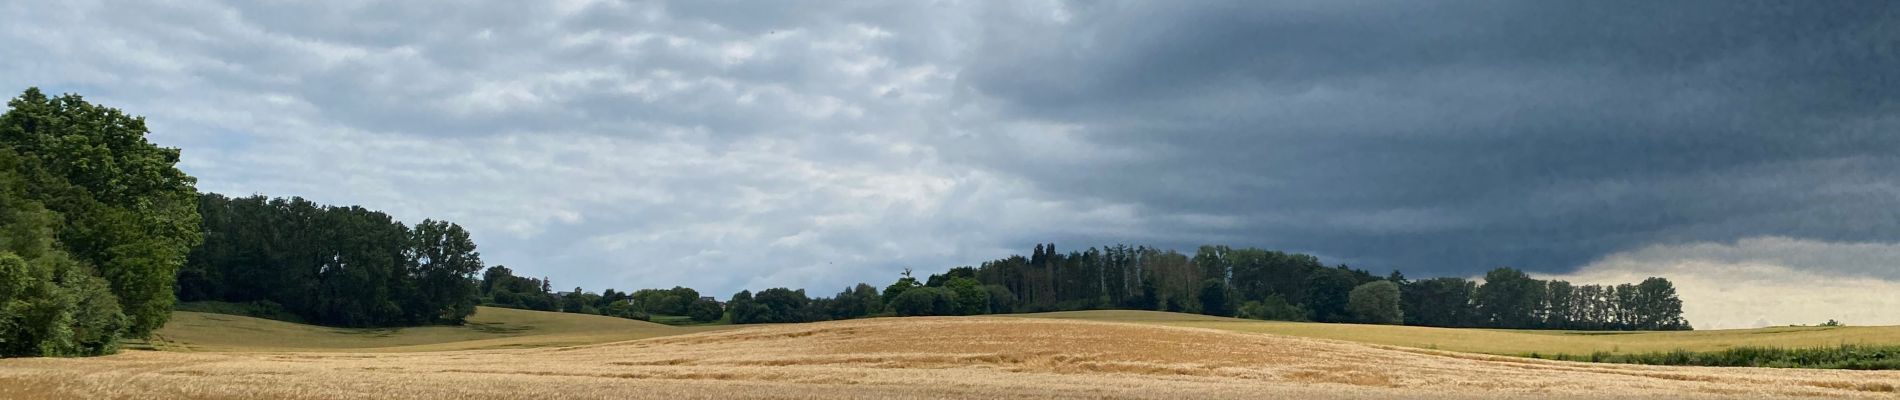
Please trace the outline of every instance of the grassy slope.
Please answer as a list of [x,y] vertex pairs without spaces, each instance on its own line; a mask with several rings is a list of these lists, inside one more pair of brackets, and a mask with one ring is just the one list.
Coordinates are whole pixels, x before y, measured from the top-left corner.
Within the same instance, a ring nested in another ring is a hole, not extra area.
[[[602,343],[690,333],[734,327],[729,325],[676,326],[599,316],[481,307],[465,326],[437,326],[394,329],[354,329],[322,327],[231,315],[190,312],[175,312],[170,323],[157,332],[159,349],[194,351],[427,351],[563,346]],[[1678,332],[1594,332],[1463,329],[1373,325],[1272,322],[1149,311],[1101,310],[1015,315],[1019,317],[1124,322],[1320,338],[1402,346],[1505,355],[1608,352],[1623,354],[1678,350],[1711,351],[1740,346],[1825,347],[1843,344],[1900,345],[1900,327],[1782,327],[1755,329]]]
[[465,326],[436,326],[388,329],[357,329],[324,327],[233,315],[192,312],[175,312],[167,325],[157,331],[156,347],[167,350],[210,351],[429,351],[560,346],[620,341],[707,331],[719,327],[678,327],[641,321],[601,316],[481,307]]
[[1599,351],[1618,353],[1660,352],[1680,349],[1692,351],[1715,351],[1740,346],[1786,347],[1828,347],[1843,344],[1900,345],[1900,326],[1864,327],[1775,327],[1755,329],[1666,332],[1596,332],[1442,328],[1377,325],[1303,323],[1263,321],[1150,311],[1100,310],[1089,311],[1025,314],[1020,317],[1127,322],[1287,335],[1468,352],[1511,355],[1568,353],[1583,354]]

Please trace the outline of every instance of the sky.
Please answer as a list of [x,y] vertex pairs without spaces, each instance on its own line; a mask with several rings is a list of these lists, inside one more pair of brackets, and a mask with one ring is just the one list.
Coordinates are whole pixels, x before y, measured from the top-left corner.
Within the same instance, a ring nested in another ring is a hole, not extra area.
[[1813,323],[1900,324],[1900,230],[1900,13],[1900,3],[1731,1],[1235,1],[785,1],[70,1],[0,3],[0,89],[71,92],[148,119],[153,142],[183,149],[182,167],[204,192],[298,196],[330,204],[361,204],[411,222],[443,218],[471,229],[487,263],[589,290],[689,286],[714,295],[786,285],[826,295],[860,281],[886,285],[906,267],[927,273],[1026,252],[1036,243],[1053,242],[1066,251],[1121,242],[1181,249],[1213,243],[1296,251],[1380,273],[1398,268],[1410,276],[1476,276],[1501,265],[1580,283],[1622,283],[1660,275],[1677,282],[1689,320],[1701,329]]

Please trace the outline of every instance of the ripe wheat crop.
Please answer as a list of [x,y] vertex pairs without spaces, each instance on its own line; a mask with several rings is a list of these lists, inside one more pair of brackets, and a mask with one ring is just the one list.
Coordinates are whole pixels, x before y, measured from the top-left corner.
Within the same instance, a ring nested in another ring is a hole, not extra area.
[[1887,397],[1900,380],[1900,372],[1643,366],[1563,362],[1372,345],[1331,340],[1123,323],[1040,319],[950,318],[893,318],[744,328],[592,345],[547,348],[394,353],[310,352],[191,353],[139,351],[97,359],[0,359],[0,398],[378,398],[411,399],[531,398],[544,399],[721,398],[1503,398],[1632,397],[1709,398],[1808,397]]

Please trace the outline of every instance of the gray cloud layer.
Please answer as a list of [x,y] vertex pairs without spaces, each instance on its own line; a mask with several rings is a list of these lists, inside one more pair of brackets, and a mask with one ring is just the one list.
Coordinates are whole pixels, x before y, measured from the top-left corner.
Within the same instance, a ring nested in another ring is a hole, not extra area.
[[289,195],[382,208],[406,219],[447,218],[473,227],[489,261],[591,288],[690,285],[718,293],[765,285],[825,288],[886,279],[906,265],[932,270],[1017,252],[1036,240],[1082,245],[1124,241],[1182,247],[1213,242],[1306,251],[1371,269],[1403,268],[1413,275],[1469,275],[1500,264],[1563,273],[1616,251],[1771,235],[1829,242],[1900,242],[1900,102],[1900,7],[1884,2],[1580,2],[1566,5],[1513,2],[820,2],[329,2],[302,4],[196,1],[133,3],[75,1],[0,5],[0,87],[74,91],[151,118],[159,142],[185,148],[186,166],[208,191]]
[[1035,168],[1035,157],[1007,156],[1036,181],[1063,193],[1104,197],[1159,210],[1211,213],[1239,220],[1230,235],[1280,246],[1311,249],[1380,265],[1465,271],[1505,264],[1557,269],[1604,252],[1659,241],[1726,240],[1764,233],[1844,240],[1895,240],[1896,121],[1900,76],[1895,7],[1880,2],[1762,5],[1731,2],[1585,2],[1563,5],[1516,2],[1257,3],[1195,8],[1148,2],[1083,7],[1065,21],[1016,21],[990,28],[985,52],[962,76],[971,86],[999,100],[1014,116],[1074,124],[1085,141],[1139,149],[1144,157],[1087,168]]

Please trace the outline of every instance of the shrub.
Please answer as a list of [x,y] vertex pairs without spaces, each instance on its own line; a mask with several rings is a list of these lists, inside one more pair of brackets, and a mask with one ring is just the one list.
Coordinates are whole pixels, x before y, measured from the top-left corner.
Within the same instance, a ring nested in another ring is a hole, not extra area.
[[891,301],[889,307],[899,316],[932,316],[955,315],[954,294],[947,289],[932,287],[917,287],[905,290]]
[[703,323],[716,321],[724,316],[724,309],[715,301],[703,299],[697,299],[692,305],[688,311],[688,316],[694,321]]
[[118,350],[118,339],[128,328],[129,322],[106,281],[81,268],[78,264],[60,256],[44,257],[31,263],[11,252],[0,251],[0,356],[83,356],[109,354]]
[[1239,310],[1239,317],[1252,319],[1285,321],[1305,321],[1307,312],[1304,308],[1287,302],[1282,296],[1276,294],[1270,296],[1263,301],[1250,301],[1242,305]]
[[1532,357],[1572,361],[1657,365],[1741,367],[1848,369],[1875,370],[1900,369],[1900,346],[1871,346],[1850,344],[1836,347],[1808,348],[1740,347],[1710,352],[1693,352],[1679,349],[1675,351],[1626,354],[1598,352],[1587,355],[1558,354],[1546,358],[1533,353]]

